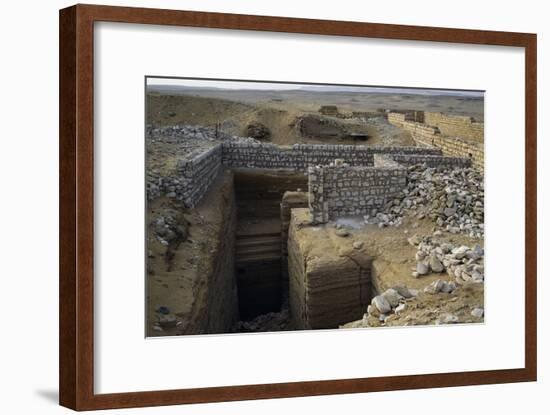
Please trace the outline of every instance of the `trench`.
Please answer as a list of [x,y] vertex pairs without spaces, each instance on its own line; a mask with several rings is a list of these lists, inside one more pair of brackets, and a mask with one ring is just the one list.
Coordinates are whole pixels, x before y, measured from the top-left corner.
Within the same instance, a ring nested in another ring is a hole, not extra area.
[[287,235],[282,229],[281,212],[281,202],[286,191],[307,190],[307,176],[285,171],[234,169],[234,185],[237,209],[237,219],[235,259],[235,272],[237,283],[240,321],[247,321],[271,312],[280,312],[288,305],[288,276],[285,268],[282,246],[283,240],[281,235]]

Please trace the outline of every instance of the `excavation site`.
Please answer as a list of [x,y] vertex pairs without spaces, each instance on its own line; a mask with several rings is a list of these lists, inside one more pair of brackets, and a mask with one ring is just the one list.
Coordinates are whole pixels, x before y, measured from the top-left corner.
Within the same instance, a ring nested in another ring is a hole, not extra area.
[[260,87],[249,81],[242,88],[226,87],[221,81],[213,88],[194,82],[166,85],[159,83],[147,86],[146,167],[146,333],[147,337],[327,329],[365,329],[376,327],[482,323],[484,319],[484,259],[483,94],[447,91],[425,93],[364,88]]

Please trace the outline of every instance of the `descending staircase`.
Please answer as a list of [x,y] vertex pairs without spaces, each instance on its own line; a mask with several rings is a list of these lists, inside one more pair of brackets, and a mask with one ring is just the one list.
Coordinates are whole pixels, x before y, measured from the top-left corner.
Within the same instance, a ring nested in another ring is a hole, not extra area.
[[235,190],[238,217],[237,222],[235,264],[239,301],[240,320],[249,320],[261,314],[280,311],[282,302],[283,285],[281,261],[282,250],[281,227],[281,203],[283,195],[288,189],[307,188],[307,176],[302,174],[268,171],[258,172],[241,169],[234,170]]
[[236,259],[237,267],[246,265],[252,262],[267,262],[276,260],[280,262],[281,256],[281,234],[280,231],[275,233],[259,234],[245,234],[237,235],[236,246]]
[[281,304],[281,235],[279,225],[266,227],[264,222],[259,226],[250,225],[245,228],[239,227],[236,238],[236,249],[235,260],[239,300],[240,316],[241,320],[248,320],[258,315],[280,310]]

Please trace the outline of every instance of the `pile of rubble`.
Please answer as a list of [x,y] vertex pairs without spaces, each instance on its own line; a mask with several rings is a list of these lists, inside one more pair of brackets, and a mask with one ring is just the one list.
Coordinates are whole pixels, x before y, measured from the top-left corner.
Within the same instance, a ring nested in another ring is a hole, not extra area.
[[[147,138],[148,164],[146,181],[147,185],[147,198],[151,201],[162,195],[170,195],[175,198],[177,188],[181,186],[181,179],[174,169],[170,169],[169,165],[176,165],[177,161],[193,159],[206,151],[222,142],[227,141],[250,144],[261,143],[253,138],[228,135],[214,128],[189,125],[178,125],[155,128],[148,124],[146,130]],[[167,162],[175,159],[174,163]]]
[[440,243],[432,237],[419,238],[415,235],[408,239],[409,243],[418,248],[415,258],[417,262],[415,270],[411,273],[414,278],[430,273],[441,273],[445,272],[455,280],[456,284],[462,285],[469,283],[484,283],[484,250],[480,245],[476,245],[472,248],[462,245],[458,246],[448,243]]
[[154,142],[156,141],[175,144],[180,144],[189,141],[202,141],[211,142],[220,140],[226,135],[214,128],[200,126],[186,125],[178,125],[159,127],[155,128],[149,125],[146,128],[147,137]]
[[234,333],[259,332],[280,331],[291,330],[289,312],[288,308],[284,308],[279,312],[272,312],[260,315],[249,321],[238,321],[234,326],[232,330]]
[[249,143],[259,143],[261,142],[251,137],[244,137],[231,135],[223,132],[221,128],[199,126],[195,125],[180,124],[178,125],[159,127],[156,128],[150,125],[146,126],[146,136],[152,143],[159,142],[174,144],[180,144],[189,145],[194,148],[198,145],[207,143],[207,147],[219,142],[228,140]]
[[420,291],[409,289],[403,286],[391,288],[379,295],[374,297],[362,319],[342,326],[344,328],[374,327],[381,326],[397,326],[441,324],[471,323],[482,322],[484,317],[483,298],[483,286],[479,284],[474,284],[459,286],[455,283],[439,279],[430,284]]
[[398,287],[390,288],[383,293],[374,297],[367,309],[367,312],[363,318],[365,324],[370,316],[377,318],[381,322],[386,321],[392,313],[397,314],[397,315],[404,311],[407,307],[406,300],[416,297],[418,295],[418,291],[413,289],[409,289],[403,286],[396,286]]
[[181,214],[172,209],[165,208],[163,214],[158,213],[151,219],[150,224],[154,230],[154,234],[157,239],[162,245],[167,246],[171,243],[184,241],[187,240],[189,224]]
[[420,219],[427,217],[433,220],[438,228],[455,234],[460,233],[465,234],[473,238],[484,238],[484,189],[483,174],[472,168],[458,168],[454,169],[438,168],[427,168],[423,165],[408,166],[408,184],[400,196],[389,201],[382,211],[374,210],[364,218],[366,223],[376,224],[380,227],[401,225],[404,216],[408,215]]
[[388,122],[387,119],[381,116],[377,116],[373,117],[369,117],[365,122],[369,126],[375,127],[382,142],[382,145],[391,146],[400,144],[402,139],[401,140],[402,131],[400,128],[393,125]]

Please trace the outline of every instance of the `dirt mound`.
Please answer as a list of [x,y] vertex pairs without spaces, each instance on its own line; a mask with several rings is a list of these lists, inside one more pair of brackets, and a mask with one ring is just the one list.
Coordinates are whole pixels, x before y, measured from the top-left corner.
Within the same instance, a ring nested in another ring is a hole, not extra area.
[[251,106],[237,102],[228,100],[207,98],[189,95],[161,95],[152,93],[147,95],[147,115],[148,123],[158,126],[184,124],[212,126],[218,123],[223,123],[226,119],[235,117],[254,110]]
[[246,128],[246,136],[249,137],[260,140],[269,140],[271,136],[270,130],[263,124],[259,122],[251,122]]
[[344,138],[348,133],[342,124],[328,118],[310,115],[298,118],[298,128],[303,137],[320,138]]

